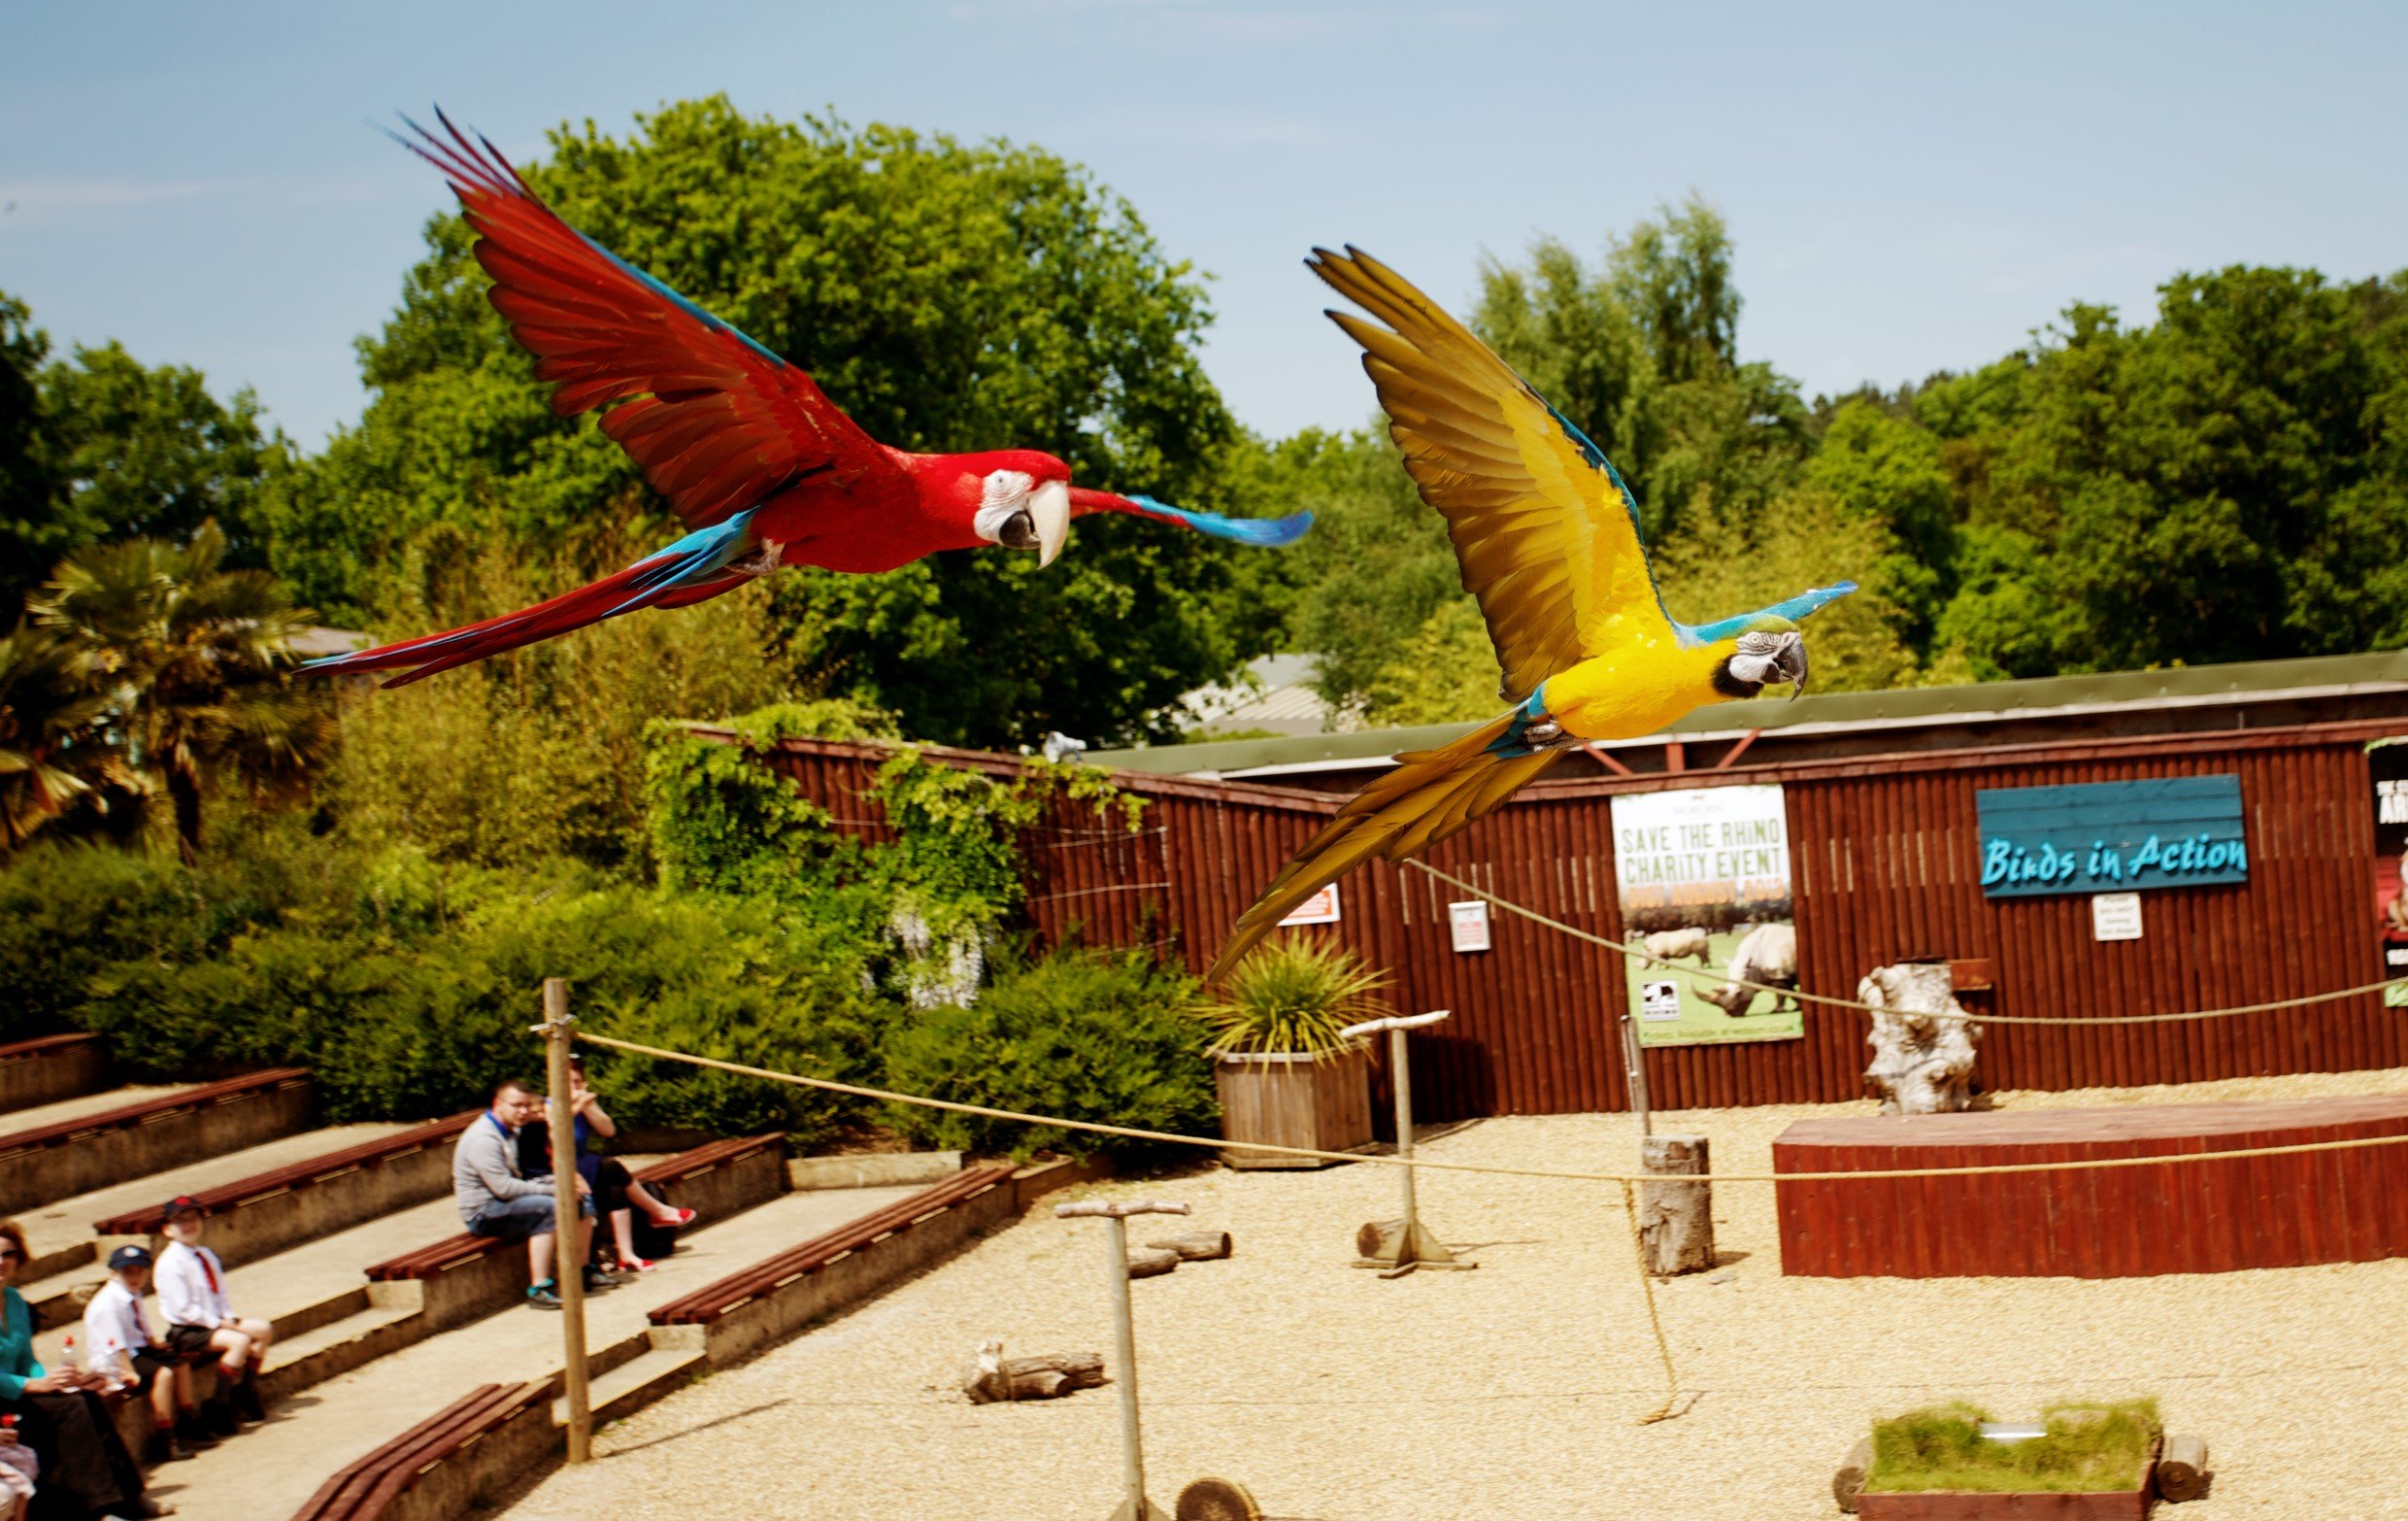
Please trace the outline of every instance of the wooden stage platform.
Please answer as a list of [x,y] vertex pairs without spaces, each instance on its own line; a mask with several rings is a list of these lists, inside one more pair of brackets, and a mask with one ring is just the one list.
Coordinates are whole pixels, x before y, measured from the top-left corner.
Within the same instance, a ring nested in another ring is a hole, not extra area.
[[[1784,1273],[1816,1276],[2141,1276],[2408,1257],[2408,1143],[2392,1145],[2232,1161],[1974,1177],[1780,1182],[1775,1186]],[[1802,1121],[1774,1142],[1775,1171],[1804,1172],[1959,1166],[2222,1151],[2408,1132],[2408,1095],[2298,1102],[2146,1105]]]

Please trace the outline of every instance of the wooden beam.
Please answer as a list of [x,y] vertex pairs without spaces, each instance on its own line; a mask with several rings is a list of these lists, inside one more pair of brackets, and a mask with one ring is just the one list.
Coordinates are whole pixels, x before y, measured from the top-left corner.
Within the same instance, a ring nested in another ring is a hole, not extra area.
[[1665,769],[1667,773],[1681,773],[1687,769],[1685,743],[1677,739],[1670,739],[1665,742]]
[[1759,727],[1749,729],[1715,765],[1715,770],[1726,770],[1734,766],[1762,731]]
[[1588,754],[1600,764],[1617,775],[1629,776],[1635,774],[1632,770],[1607,752],[1594,746],[1584,747],[1584,753]]

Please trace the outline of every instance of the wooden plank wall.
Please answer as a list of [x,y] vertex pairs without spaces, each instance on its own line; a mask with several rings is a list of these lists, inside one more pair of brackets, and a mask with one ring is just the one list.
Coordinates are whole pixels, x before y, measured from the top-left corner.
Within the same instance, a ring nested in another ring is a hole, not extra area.
[[[2056,744],[1612,778],[1574,756],[1494,816],[1430,853],[1431,864],[1591,932],[1620,937],[1608,799],[1617,793],[1742,782],[1783,782],[1789,801],[1803,989],[1847,997],[1871,966],[1909,957],[1990,958],[1997,987],[1965,999],[1980,1012],[2011,1015],[2158,1012],[2272,1000],[2372,981],[2382,967],[2367,885],[2374,845],[2364,740],[2399,729],[2396,722]],[[1493,1114],[1608,1110],[1626,1106],[1613,1028],[1626,1001],[1618,956],[1509,915],[1495,916],[1490,952],[1453,952],[1444,905],[1458,894],[1421,873],[1375,862],[1344,880],[1344,922],[1291,932],[1340,939],[1394,973],[1400,1007],[1455,1011],[1440,1034],[1416,1037],[1417,1112],[1434,1120]],[[1045,938],[1162,947],[1200,971],[1236,916],[1339,801],[1298,790],[1126,774],[1117,778],[1149,804],[1136,834],[1087,807],[1057,805],[1028,839],[1030,918]],[[1977,789],[2226,772],[2241,774],[2251,858],[2249,884],[2145,893],[2143,940],[2095,943],[2084,896],[1990,901],[1980,893],[1974,795]],[[1990,1026],[1979,1061],[1987,1087],[2062,1089],[2408,1065],[2408,1012],[2385,1011],[2371,994],[2343,1003],[2225,1019],[2092,1029]],[[1865,1051],[1859,1015],[1809,1006],[1803,1040],[1650,1050],[1651,1098],[1658,1108],[1842,1100],[1859,1096]],[[850,827],[884,832],[865,790],[885,751],[856,744],[789,740],[773,763]],[[1018,767],[1011,758],[928,748],[930,758],[1002,774]]]

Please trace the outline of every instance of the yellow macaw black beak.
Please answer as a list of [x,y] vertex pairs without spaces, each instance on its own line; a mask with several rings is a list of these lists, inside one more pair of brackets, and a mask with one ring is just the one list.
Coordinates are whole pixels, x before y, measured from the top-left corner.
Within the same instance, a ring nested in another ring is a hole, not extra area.
[[1062,481],[1044,481],[1032,490],[1025,504],[1037,535],[1040,567],[1049,566],[1058,556],[1066,543],[1071,516],[1070,487]]

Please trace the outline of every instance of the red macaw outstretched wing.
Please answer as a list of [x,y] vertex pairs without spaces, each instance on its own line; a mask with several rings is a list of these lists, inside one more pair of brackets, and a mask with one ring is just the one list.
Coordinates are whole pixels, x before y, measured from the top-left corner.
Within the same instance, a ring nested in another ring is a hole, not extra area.
[[616,402],[599,422],[690,527],[707,527],[798,481],[826,473],[844,484],[880,471],[901,473],[901,465],[823,395],[810,376],[571,227],[542,201],[490,143],[465,135],[438,111],[449,142],[410,121],[419,140],[396,139],[443,171],[479,236],[474,255],[494,282],[487,298],[537,361],[536,378],[553,384],[552,410],[564,418]]

